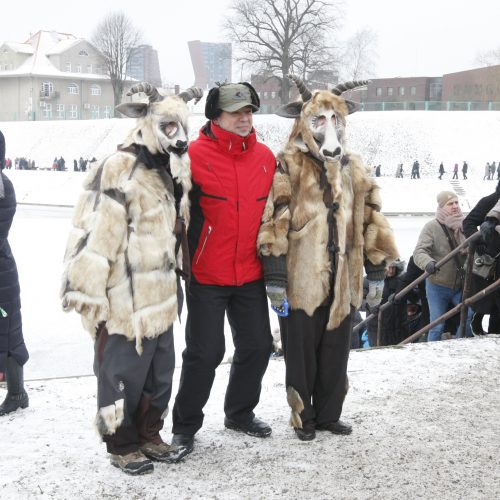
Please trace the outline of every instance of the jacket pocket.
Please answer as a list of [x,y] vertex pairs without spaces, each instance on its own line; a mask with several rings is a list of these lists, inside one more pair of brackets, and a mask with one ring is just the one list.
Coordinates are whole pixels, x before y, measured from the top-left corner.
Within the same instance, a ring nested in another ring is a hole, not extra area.
[[195,261],[195,265],[197,265],[202,256],[204,252],[212,231],[212,227],[213,226],[209,225],[206,233],[202,243]]

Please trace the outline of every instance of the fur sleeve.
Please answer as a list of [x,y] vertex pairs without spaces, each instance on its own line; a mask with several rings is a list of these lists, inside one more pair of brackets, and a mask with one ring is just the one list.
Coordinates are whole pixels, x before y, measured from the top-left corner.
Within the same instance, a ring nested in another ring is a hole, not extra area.
[[273,178],[273,182],[271,188],[263,213],[261,224],[257,239],[257,246],[259,255],[264,256],[271,256],[278,257],[287,254],[288,248],[288,233],[290,222],[290,214],[289,205],[291,194],[291,188],[290,179],[286,167],[282,163],[283,160],[278,160],[278,164]]
[[365,228],[364,235],[364,249],[366,257],[374,264],[379,264],[383,261],[389,262],[398,258],[399,254],[392,229],[386,217],[380,211],[382,205],[378,186],[374,184],[366,196],[365,203],[364,226]]
[[105,175],[106,164],[89,175],[75,208],[73,218],[73,227],[69,236],[65,256],[65,266],[61,294],[63,309],[67,311],[74,309],[93,325],[108,318],[109,307],[106,292],[111,265],[116,259],[126,237],[127,227],[127,220],[124,195],[120,190],[112,188],[100,179]]

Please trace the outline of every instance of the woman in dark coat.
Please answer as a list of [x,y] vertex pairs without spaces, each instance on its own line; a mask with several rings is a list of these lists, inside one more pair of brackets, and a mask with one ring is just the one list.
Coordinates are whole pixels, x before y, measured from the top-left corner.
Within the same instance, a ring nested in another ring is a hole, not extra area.
[[[500,292],[496,290],[475,303],[472,307],[474,311],[474,315],[471,324],[471,329],[475,335],[480,335],[485,333],[482,327],[482,320],[484,315],[490,315],[488,329],[488,333],[500,333]],[[463,229],[465,237],[469,237],[477,231],[479,226],[483,223],[487,214],[496,204],[500,197],[500,182],[499,182],[494,193],[480,199],[463,221]],[[497,258],[494,268],[494,272],[487,280],[472,273],[471,286],[471,295],[472,295],[484,289],[500,276],[500,258]],[[495,233],[487,245],[482,241],[477,245],[476,252],[477,255],[487,254],[494,258],[500,251],[500,235]]]
[[[0,416],[7,414],[20,408],[26,408],[29,404],[28,396],[24,388],[23,367],[29,356],[23,339],[19,282],[16,264],[7,238],[16,209],[16,200],[13,185],[3,172],[0,172],[0,380],[6,379],[8,391],[4,401],[0,406]],[[5,155],[5,139],[0,130],[0,170],[3,170]]]

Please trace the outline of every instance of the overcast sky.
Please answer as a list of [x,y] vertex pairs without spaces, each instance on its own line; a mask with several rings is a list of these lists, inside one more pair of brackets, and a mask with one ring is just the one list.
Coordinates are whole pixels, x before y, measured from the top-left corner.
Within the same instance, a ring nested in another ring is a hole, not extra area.
[[[340,34],[342,41],[365,27],[371,28],[378,36],[377,77],[412,76],[435,76],[476,67],[475,58],[479,51],[494,49],[500,46],[499,31],[500,1],[494,0],[444,2],[437,0],[415,0],[411,2],[400,0],[343,0],[343,28]],[[111,11],[122,10],[143,33],[145,42],[151,44],[158,51],[163,80],[184,87],[192,85],[194,77],[187,44],[190,39],[212,42],[225,41],[221,28],[222,15],[226,13],[231,0],[191,0],[142,2],[135,0],[85,0],[65,5],[61,2],[25,0],[21,5],[2,9],[2,28],[0,34],[0,42],[9,41],[24,42],[30,34],[42,30],[54,30],[73,34],[78,37],[89,38],[97,24]],[[235,70],[235,79],[240,74]]]

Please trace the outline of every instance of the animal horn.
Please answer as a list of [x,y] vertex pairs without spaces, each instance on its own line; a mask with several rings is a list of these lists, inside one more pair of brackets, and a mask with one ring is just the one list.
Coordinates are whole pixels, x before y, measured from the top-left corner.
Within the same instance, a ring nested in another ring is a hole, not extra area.
[[193,98],[197,100],[195,100],[195,104],[199,102],[199,101],[203,95],[203,91],[200,87],[193,86],[182,92],[179,95],[186,103],[193,99]]
[[305,102],[311,99],[312,95],[311,91],[307,88],[302,79],[292,74],[287,75],[296,85],[297,86],[303,101]]
[[369,83],[370,83],[370,80],[358,80],[354,81],[351,81],[340,84],[339,84],[331,90],[332,93],[338,96],[340,96],[343,92],[357,88],[365,86]]
[[142,83],[132,86],[126,95],[130,96],[136,93],[142,92],[147,95],[150,103],[159,101],[163,100],[163,96],[159,93],[156,87],[147,82],[142,82]]

